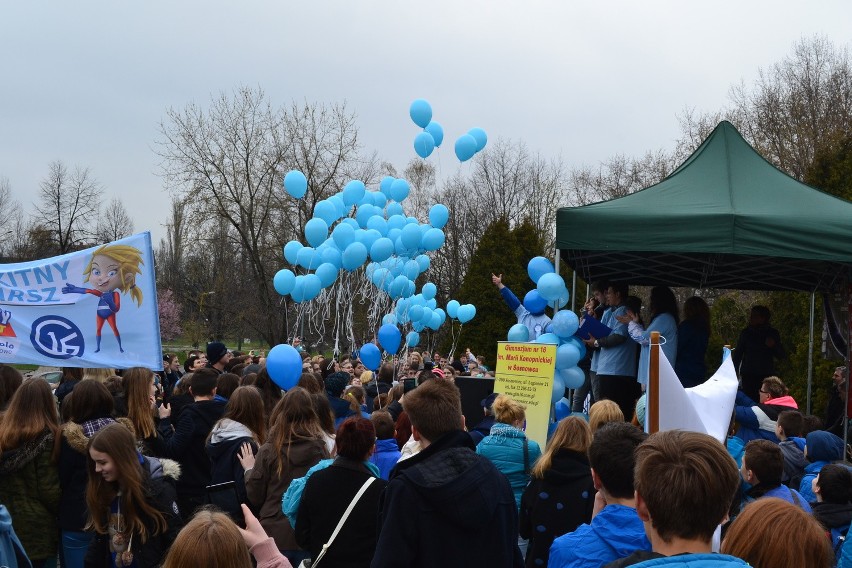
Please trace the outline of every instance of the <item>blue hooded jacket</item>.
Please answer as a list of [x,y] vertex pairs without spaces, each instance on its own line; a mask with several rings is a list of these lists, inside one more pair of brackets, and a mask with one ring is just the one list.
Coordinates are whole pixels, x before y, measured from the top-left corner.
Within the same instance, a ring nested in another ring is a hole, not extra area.
[[806,501],[811,503],[817,500],[812,488],[812,482],[817,476],[822,467],[832,462],[843,458],[843,440],[830,432],[820,430],[811,432],[806,436],[806,446],[807,458],[811,463],[805,467],[805,473],[800,483],[799,492]]
[[598,568],[608,563],[627,556],[638,550],[651,550],[651,545],[646,536],[643,524],[634,508],[613,504],[605,507],[598,515],[593,518],[591,524],[583,524],[574,531],[556,538],[551,546],[548,564],[551,568]]
[[369,461],[378,467],[380,479],[388,480],[390,472],[398,462],[401,455],[397,441],[393,438],[381,439],[376,441],[376,452],[370,457]]

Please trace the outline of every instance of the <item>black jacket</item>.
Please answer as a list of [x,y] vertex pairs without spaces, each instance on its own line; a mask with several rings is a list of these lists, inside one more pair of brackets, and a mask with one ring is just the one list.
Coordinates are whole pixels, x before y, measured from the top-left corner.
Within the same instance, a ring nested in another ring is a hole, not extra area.
[[812,503],[812,509],[813,515],[827,530],[838,529],[847,529],[852,521],[852,504],[839,504],[822,502]]
[[[304,488],[299,506],[295,529],[295,536],[300,546],[310,552],[310,557],[316,559],[325,543],[327,543],[344,512],[365,481],[374,475],[360,462],[338,457],[331,466],[312,474]],[[375,551],[378,531],[378,506],[380,497],[387,482],[376,478],[361,497],[322,560],[322,564],[344,568],[369,567]]]
[[523,561],[517,542],[517,508],[512,490],[507,480],[488,459],[476,454],[470,436],[465,432],[458,430],[447,433],[416,455],[399,463],[390,474],[390,479],[381,500],[379,513],[380,535],[371,567],[384,568],[396,567],[407,568],[440,566],[444,568],[507,567],[521,568]]
[[[166,531],[153,537],[153,519],[145,522],[149,538],[143,544],[137,534],[132,541],[131,549],[138,568],[153,568],[161,565],[168,549],[174,541],[183,525],[176,504],[176,492],[173,478],[180,475],[180,468],[170,460],[158,460],[154,458],[144,458],[143,464],[146,501],[164,516],[167,524]],[[96,534],[90,543],[84,563],[85,568],[99,568],[115,566],[111,559],[108,534]]]
[[385,383],[379,383],[374,380],[369,383],[365,388],[366,397],[365,401],[368,412],[372,412],[375,398],[381,393],[387,393],[392,389],[392,385]]
[[206,450],[211,462],[211,485],[234,482],[233,487],[211,492],[209,496],[212,503],[229,514],[239,526],[244,526],[244,519],[240,507],[241,503],[249,504],[245,488],[244,471],[238,457],[242,444],[248,442],[251,446],[254,454],[257,454],[258,446],[254,439],[250,430],[242,424],[229,419],[225,419],[218,422],[211,432],[210,439],[206,446]]
[[492,415],[486,415],[473,429],[468,432],[475,446],[476,445],[483,440],[482,439],[490,434],[491,427],[495,424],[495,417]]
[[[591,522],[595,493],[588,460],[584,454],[569,450],[561,449],[553,456],[551,467],[544,474],[543,479],[533,477],[521,497],[519,531],[521,536],[530,540],[526,560],[526,567],[546,565],[551,545],[556,537],[575,530],[581,524]],[[543,564],[535,561],[542,560]]]
[[181,497],[192,496],[197,497],[206,495],[206,487],[211,481],[211,463],[205,448],[206,439],[216,422],[223,416],[225,403],[214,400],[201,400],[186,406],[178,417],[173,430],[171,418],[162,419],[158,427],[159,435],[145,440],[146,445],[151,448],[155,455],[178,460],[182,469],[182,474],[177,483],[177,489]]

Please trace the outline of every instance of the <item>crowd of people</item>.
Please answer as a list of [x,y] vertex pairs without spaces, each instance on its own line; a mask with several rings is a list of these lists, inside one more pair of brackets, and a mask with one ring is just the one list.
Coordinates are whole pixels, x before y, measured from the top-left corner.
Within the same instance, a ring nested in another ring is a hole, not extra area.
[[[354,353],[334,359],[308,353],[300,344],[304,371],[296,386],[285,392],[270,378],[262,354],[231,352],[220,341],[188,354],[183,364],[175,354],[165,354],[161,373],[143,369],[67,369],[55,391],[41,378],[24,379],[15,368],[0,365],[0,525],[12,528],[0,540],[0,564],[37,567],[154,566],[297,566],[307,561],[330,566],[566,566],[749,565],[757,567],[852,565],[852,547],[844,544],[852,517],[852,477],[836,427],[838,404],[833,398],[825,421],[802,414],[780,378],[770,374],[759,379],[754,399],[748,395],[754,380],[744,378],[726,445],[706,435],[679,431],[644,434],[641,367],[651,330],[660,330],[684,385],[704,381],[708,310],[703,301],[687,300],[683,322],[670,289],[659,287],[652,290],[649,325],[642,325],[639,305],[622,285],[594,288],[606,309],[590,300],[586,317],[598,317],[614,330],[605,338],[589,337],[588,416],[567,416],[556,424],[545,448],[526,436],[526,407],[505,394],[493,393],[481,401],[483,416],[477,424],[465,423],[456,376],[494,376],[469,349],[458,359],[416,352],[368,371]],[[780,338],[766,330],[768,316],[759,310],[743,339],[739,363],[757,369],[780,355]],[[845,392],[846,369],[838,368],[833,385],[836,397]],[[770,353],[754,356],[759,334]]]

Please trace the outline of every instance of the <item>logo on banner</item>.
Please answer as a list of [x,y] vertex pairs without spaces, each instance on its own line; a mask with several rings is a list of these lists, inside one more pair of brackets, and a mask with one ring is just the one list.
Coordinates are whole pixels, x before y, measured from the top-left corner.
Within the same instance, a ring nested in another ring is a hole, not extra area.
[[60,316],[48,315],[37,319],[33,322],[30,337],[31,342],[36,351],[45,356],[56,359],[68,359],[82,356],[84,352],[84,339],[81,330],[71,321]]
[[14,330],[11,325],[11,318],[12,314],[11,311],[7,310],[0,309],[0,337],[16,337]]
[[18,350],[19,344],[16,334],[11,324],[11,311],[0,309],[0,356],[7,357],[14,356]]

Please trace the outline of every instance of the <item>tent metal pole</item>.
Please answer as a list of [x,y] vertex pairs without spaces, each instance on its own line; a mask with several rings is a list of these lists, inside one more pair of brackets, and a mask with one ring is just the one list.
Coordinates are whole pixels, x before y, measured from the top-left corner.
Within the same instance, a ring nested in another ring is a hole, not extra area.
[[571,310],[576,312],[576,301],[577,279],[576,272],[573,272],[572,281],[571,305]]
[[[556,274],[560,274],[560,268],[561,252],[558,246],[555,250],[554,265]],[[554,304],[554,316],[559,310],[558,305]],[[573,305],[572,308],[573,310]]]
[[660,354],[660,333],[652,330],[650,340],[650,354],[649,377],[648,386],[646,390],[646,408],[647,430],[650,435],[659,431],[659,376]]
[[[847,279],[845,287],[847,306],[847,334],[846,343],[847,347],[846,362],[847,370],[852,362],[852,284]],[[845,383],[846,390],[843,428],[844,456],[844,461],[848,460],[847,452],[848,444],[848,436],[849,403],[850,381],[848,373]]]
[[812,292],[810,306],[809,333],[808,367],[807,383],[806,412],[809,416],[811,414],[812,400],[813,368],[814,331],[815,313],[815,292]]

